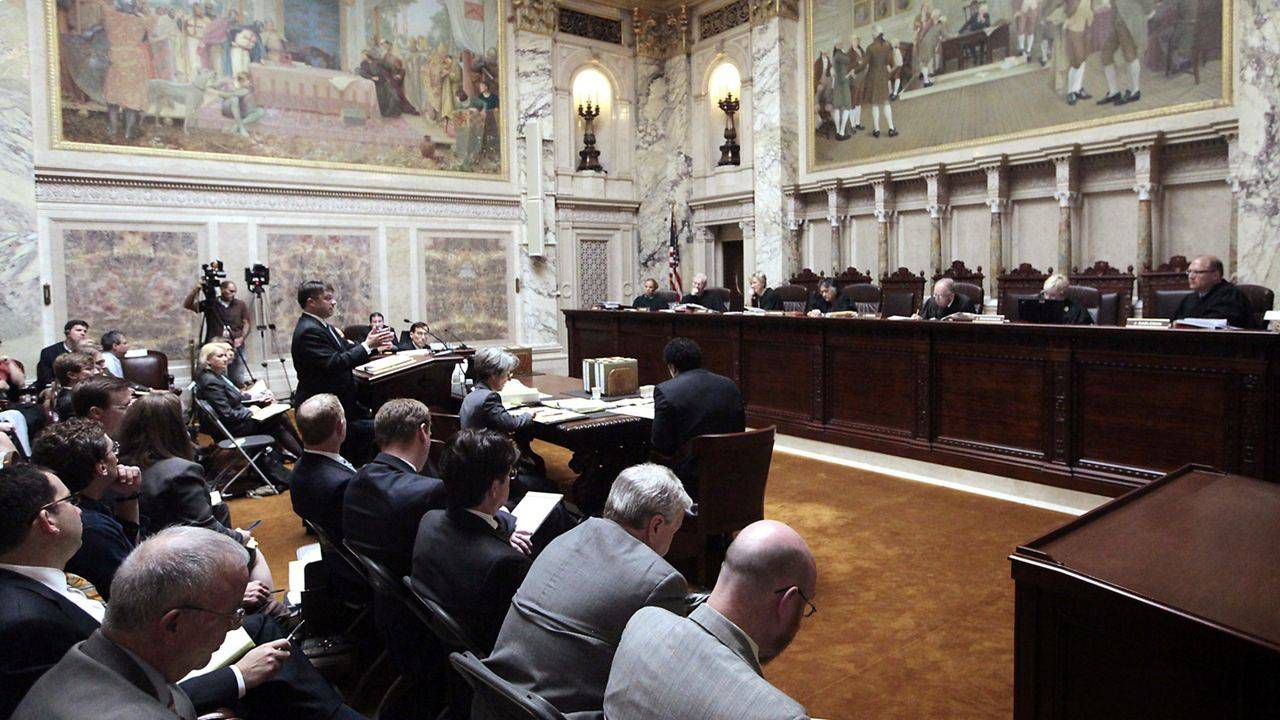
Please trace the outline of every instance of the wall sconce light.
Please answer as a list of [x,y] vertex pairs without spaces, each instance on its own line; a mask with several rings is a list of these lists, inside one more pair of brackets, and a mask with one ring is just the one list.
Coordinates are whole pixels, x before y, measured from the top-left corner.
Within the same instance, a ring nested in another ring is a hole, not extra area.
[[735,98],[731,92],[718,102],[718,106],[726,115],[726,126],[724,132],[725,143],[720,146],[721,156],[717,166],[735,165],[740,165],[740,147],[737,141],[737,134],[733,116],[740,108],[740,99]]
[[605,118],[610,117],[608,109],[611,103],[612,86],[600,69],[589,67],[579,72],[574,80],[572,92],[578,116],[583,120],[582,147],[578,153],[579,159],[575,170],[580,171],[606,172],[600,162],[600,151],[596,146],[596,123],[603,113]]

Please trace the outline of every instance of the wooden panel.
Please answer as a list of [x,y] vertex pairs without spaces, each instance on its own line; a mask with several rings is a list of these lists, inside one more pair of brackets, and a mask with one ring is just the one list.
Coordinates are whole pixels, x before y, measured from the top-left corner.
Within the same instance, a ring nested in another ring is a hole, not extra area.
[[797,344],[756,341],[742,345],[742,379],[741,386],[749,412],[779,413],[807,419],[812,416],[814,378],[810,346]]
[[638,359],[639,381],[642,384],[656,384],[669,378],[664,357],[665,344],[671,339],[670,324],[666,322],[649,322],[629,328],[627,332],[619,334],[618,355]]
[[935,437],[938,442],[973,450],[983,450],[1030,459],[1044,459],[1048,427],[1046,412],[1049,402],[1045,361],[1025,356],[1001,355],[996,348],[983,352],[969,351],[964,354],[939,351],[934,364],[933,422]]
[[911,438],[916,427],[917,380],[916,353],[904,345],[897,346],[865,344],[858,348],[831,347],[826,354],[826,420],[833,425],[844,425],[854,429],[882,432]]

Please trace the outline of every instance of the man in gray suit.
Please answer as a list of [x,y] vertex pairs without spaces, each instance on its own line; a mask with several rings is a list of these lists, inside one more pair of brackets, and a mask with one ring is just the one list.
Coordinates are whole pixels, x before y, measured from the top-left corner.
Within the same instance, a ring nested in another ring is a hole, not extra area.
[[248,578],[247,555],[241,546],[223,535],[197,527],[170,527],[138,546],[117,571],[112,585],[113,593],[101,629],[76,645],[34,685],[13,715],[14,720],[55,720],[91,717],[107,720],[173,720],[174,716],[189,720],[197,717],[191,700],[175,683],[193,670],[204,666],[231,630],[243,620],[242,602]]
[[708,600],[685,619],[655,606],[641,609],[629,620],[614,659],[604,699],[604,715],[610,720],[650,720],[655,718],[760,720],[807,719],[805,708],[762,678],[761,666],[780,654],[796,635],[802,618],[813,614],[817,572],[813,555],[801,537],[785,524],[764,520],[746,527],[730,546],[715,587]]
[[[629,618],[643,606],[663,607],[666,614],[687,615],[685,579],[662,558],[693,503],[670,468],[645,463],[624,470],[613,483],[602,518],[591,518],[551,542],[536,559],[513,600],[487,665],[499,676],[546,699],[562,712],[576,718],[599,717],[614,652]],[[487,717],[477,703],[477,717]]]

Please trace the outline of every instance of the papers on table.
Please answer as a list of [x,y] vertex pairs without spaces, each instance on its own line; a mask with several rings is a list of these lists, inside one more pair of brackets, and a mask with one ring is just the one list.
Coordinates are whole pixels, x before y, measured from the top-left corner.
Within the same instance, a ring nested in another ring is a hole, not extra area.
[[531,491],[526,493],[518,505],[511,512],[516,518],[515,532],[525,531],[531,534],[537,531],[550,513],[560,501],[564,495],[557,493],[548,493]]
[[1208,329],[1226,329],[1230,328],[1226,319],[1196,318],[1184,318],[1174,321],[1174,327]]
[[652,420],[654,417],[654,405],[651,402],[643,404],[636,404],[612,409],[612,412],[623,415]]
[[378,375],[387,373],[411,364],[416,358],[407,354],[402,353],[379,358],[360,365],[359,369],[371,375]]
[[538,409],[533,422],[549,425],[554,425],[573,420],[583,419],[588,416],[583,414],[571,411],[551,408]]
[[579,413],[591,413],[600,412],[606,409],[606,403],[600,400],[596,400],[588,398],[567,398],[558,400],[548,400],[544,404],[549,407]]
[[236,662],[255,647],[255,643],[244,628],[241,627],[227,633],[223,643],[212,655],[209,662],[202,668],[193,671],[182,679],[185,680],[211,672],[228,666]]
[[286,411],[291,407],[285,403],[274,403],[264,407],[254,407],[250,409],[251,417],[257,421],[262,422]]
[[527,387],[520,380],[513,378],[508,380],[499,393],[501,399],[504,405],[509,407],[539,401],[540,393],[534,388]]

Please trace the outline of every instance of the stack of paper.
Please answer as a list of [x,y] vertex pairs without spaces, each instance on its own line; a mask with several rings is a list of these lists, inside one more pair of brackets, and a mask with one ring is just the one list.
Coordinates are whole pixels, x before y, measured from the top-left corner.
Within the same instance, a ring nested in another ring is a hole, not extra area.
[[251,417],[257,421],[262,422],[288,410],[290,406],[284,403],[274,403],[267,406],[254,407],[250,409]]
[[371,375],[384,374],[405,366],[413,362],[415,358],[402,354],[396,354],[370,361],[358,367]]
[[530,491],[526,493],[516,507],[511,512],[516,518],[515,532],[525,531],[531,534],[537,531],[550,513],[562,499],[563,494]]
[[534,422],[546,425],[553,425],[573,420],[584,419],[585,415],[571,411],[547,408],[540,410],[534,418]]
[[227,633],[223,643],[212,655],[210,661],[202,668],[193,671],[182,679],[185,680],[211,672],[228,666],[236,662],[255,647],[255,643],[243,626]]
[[539,401],[540,395],[537,389],[525,386],[520,380],[513,378],[508,380],[499,394],[504,405],[509,407]]
[[545,404],[549,407],[580,413],[589,413],[600,412],[606,409],[605,403],[603,401],[586,398],[567,398],[565,399],[547,401]]

